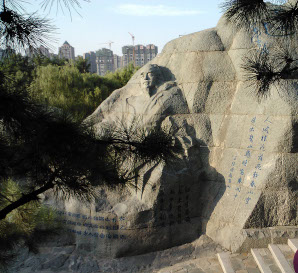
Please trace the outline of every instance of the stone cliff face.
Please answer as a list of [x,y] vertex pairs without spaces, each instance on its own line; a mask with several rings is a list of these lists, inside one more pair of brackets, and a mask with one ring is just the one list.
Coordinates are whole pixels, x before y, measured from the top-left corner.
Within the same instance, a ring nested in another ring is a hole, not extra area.
[[282,38],[271,35],[266,29],[254,29],[250,32],[238,31],[227,25],[222,17],[217,27],[188,35],[167,43],[162,53],[136,73],[126,86],[116,91],[88,118],[93,120],[97,129],[106,124],[121,119],[129,123],[134,116],[141,116],[145,124],[157,123],[174,127],[176,139],[184,148],[185,153],[174,167],[154,166],[143,171],[143,191],[136,192],[128,189],[125,193],[103,191],[103,198],[90,208],[84,208],[75,202],[66,204],[65,209],[73,223],[69,230],[74,234],[79,247],[108,256],[132,255],[165,248],[192,241],[204,233],[228,249],[237,250],[245,239],[242,230],[248,228],[293,225],[298,225],[297,204],[298,197],[297,166],[297,137],[298,105],[297,100],[298,74],[271,87],[269,97],[259,103],[254,93],[254,87],[246,83],[241,66],[243,57],[252,50],[265,45],[269,50],[274,44],[291,40],[298,44],[294,37]]

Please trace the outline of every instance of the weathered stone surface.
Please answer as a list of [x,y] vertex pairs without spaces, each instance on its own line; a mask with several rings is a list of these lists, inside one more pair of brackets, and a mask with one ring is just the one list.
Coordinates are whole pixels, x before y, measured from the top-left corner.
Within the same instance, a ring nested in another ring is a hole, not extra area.
[[[43,248],[41,253],[24,256],[20,260],[26,260],[21,262],[17,262],[10,268],[9,273],[29,272],[32,273],[36,272],[41,273],[52,273],[57,272],[62,273],[66,272],[73,273],[97,273],[99,272],[112,273],[155,272],[164,272],[170,268],[174,268],[178,269],[185,268],[192,269],[201,267],[207,270],[202,272],[210,272],[218,263],[215,256],[216,252],[223,252],[222,248],[205,235],[190,243],[164,250],[136,256],[119,258],[116,259],[99,257],[97,253],[87,253],[83,255],[77,251],[62,255],[61,254],[63,248],[59,248],[57,254],[54,248]],[[69,252],[69,247],[65,247],[65,251]]]
[[[176,140],[184,149],[184,153],[174,167],[160,165],[147,167],[142,172],[142,183],[139,192],[129,188],[122,192],[102,189],[102,198],[90,207],[86,207],[74,201],[64,204],[69,232],[75,236],[77,249],[87,253],[91,251],[101,256],[111,257],[133,255],[166,248],[192,241],[203,233],[232,251],[241,249],[248,235],[242,229],[276,226],[298,225],[297,140],[298,103],[297,98],[298,77],[297,73],[290,79],[281,81],[270,89],[270,96],[260,103],[254,94],[254,88],[245,81],[242,68],[243,59],[251,50],[265,46],[270,51],[274,44],[285,42],[280,38],[272,35],[265,29],[246,31],[236,31],[221,18],[216,28],[211,29],[181,37],[168,43],[161,54],[138,71],[125,87],[115,91],[96,110],[87,120],[93,120],[97,131],[105,124],[112,124],[118,119],[128,123],[136,116],[141,116],[145,126],[155,123],[174,128]],[[289,42],[293,42],[294,38],[288,36]]]
[[186,35],[181,38],[176,39],[170,42],[164,47],[163,52],[167,52],[184,53],[188,52],[209,51],[223,51],[224,47],[222,43],[220,38],[217,33],[214,29],[210,29],[212,30],[206,30],[199,32],[187,35]]

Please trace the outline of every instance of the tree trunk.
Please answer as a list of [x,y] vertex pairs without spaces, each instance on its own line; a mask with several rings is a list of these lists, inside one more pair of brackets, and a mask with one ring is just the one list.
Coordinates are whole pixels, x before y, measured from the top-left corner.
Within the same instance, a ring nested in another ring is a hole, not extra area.
[[54,183],[51,181],[50,181],[40,188],[28,194],[22,195],[22,197],[18,199],[19,200],[13,202],[1,210],[0,211],[0,220],[5,219],[7,215],[8,214],[15,209],[31,201],[36,200],[38,195],[54,187]]

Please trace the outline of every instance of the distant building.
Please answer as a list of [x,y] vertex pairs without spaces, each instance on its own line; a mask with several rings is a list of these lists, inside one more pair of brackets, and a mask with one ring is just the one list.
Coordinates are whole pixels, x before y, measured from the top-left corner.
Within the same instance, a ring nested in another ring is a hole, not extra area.
[[97,51],[96,52],[96,58],[97,70],[97,74],[104,76],[108,71],[113,72],[114,70],[114,62],[113,51],[109,49],[103,48]]
[[48,48],[45,47],[41,45],[37,50],[39,54],[40,54],[48,58],[52,57],[51,56],[51,55]]
[[140,66],[140,67],[144,65],[148,62],[150,61],[157,56],[158,52],[158,47],[153,44],[150,44],[146,46],[142,45],[136,45],[135,47],[131,46],[126,46],[122,47],[123,59],[122,63],[123,67],[127,66],[130,63],[135,63],[136,66]]
[[87,63],[90,64],[89,72],[92,73],[97,73],[97,71],[96,56],[95,52],[91,51],[83,54],[83,59],[87,60]]
[[32,58],[37,55],[41,55],[47,57],[47,58],[51,58],[51,54],[52,55],[49,51],[49,49],[41,45],[39,48],[36,48],[30,47],[25,50],[26,57],[27,55],[30,58]]
[[59,50],[58,52],[59,58],[63,58],[69,60],[75,60],[75,54],[74,47],[72,47],[66,40],[63,45],[60,48],[59,46]]
[[114,71],[116,71],[118,69],[122,68],[122,57],[115,54],[113,55],[114,61]]
[[146,46],[146,61],[147,59],[146,63],[150,61],[156,57],[158,53],[158,47],[153,44],[150,44]]
[[142,45],[136,45],[135,48],[135,65],[137,66],[141,66],[139,67],[143,66],[146,62],[146,47]]
[[133,46],[126,46],[122,47],[122,55],[123,53],[122,60],[122,67],[124,67],[128,65],[130,63],[134,63],[133,54]]
[[83,58],[89,62],[86,63],[90,64],[90,73],[96,73],[100,75],[105,75],[108,71],[113,72],[122,67],[122,57],[115,54],[111,50],[103,48],[103,49],[97,51],[96,53],[92,51],[83,54]]

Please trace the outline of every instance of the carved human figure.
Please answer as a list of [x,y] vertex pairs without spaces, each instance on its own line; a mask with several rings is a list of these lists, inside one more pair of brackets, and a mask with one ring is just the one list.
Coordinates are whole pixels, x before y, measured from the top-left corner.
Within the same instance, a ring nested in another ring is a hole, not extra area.
[[126,97],[126,113],[131,113],[137,116],[142,116],[142,119],[145,124],[160,123],[167,115],[176,114],[182,114],[189,113],[188,107],[182,92],[175,81],[166,81],[163,76],[161,68],[157,64],[149,65],[140,75],[140,82],[142,91],[133,96]]

